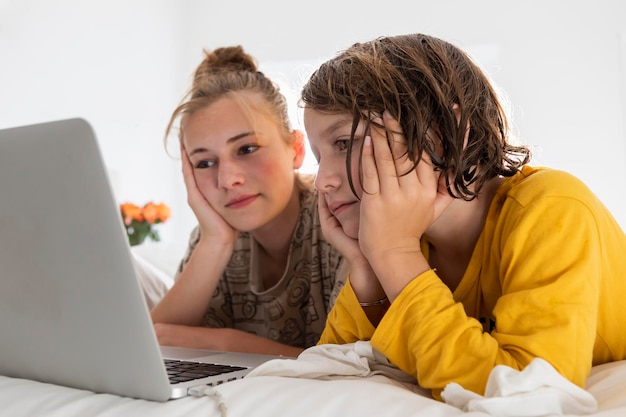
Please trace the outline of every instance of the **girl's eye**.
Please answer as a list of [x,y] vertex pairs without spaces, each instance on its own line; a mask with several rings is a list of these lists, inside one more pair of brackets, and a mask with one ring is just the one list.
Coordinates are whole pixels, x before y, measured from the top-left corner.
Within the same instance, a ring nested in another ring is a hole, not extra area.
[[249,154],[255,152],[259,147],[258,145],[254,145],[250,144],[252,145],[248,145],[242,146],[239,150],[239,152],[242,154]]
[[197,163],[196,163],[195,167],[199,169],[209,168],[215,165],[215,161],[209,160],[202,160]]

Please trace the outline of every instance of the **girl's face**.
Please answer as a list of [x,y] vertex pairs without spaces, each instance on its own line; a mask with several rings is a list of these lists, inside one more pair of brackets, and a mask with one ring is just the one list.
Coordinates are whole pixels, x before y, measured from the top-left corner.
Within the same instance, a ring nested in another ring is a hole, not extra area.
[[319,164],[315,184],[320,193],[320,198],[324,198],[331,212],[338,220],[347,236],[357,240],[358,235],[360,215],[360,204],[359,199],[362,194],[361,184],[359,178],[359,157],[363,143],[365,126],[362,122],[357,129],[351,155],[351,170],[354,187],[358,197],[354,195],[349,185],[346,165],[347,151],[352,124],[352,114],[335,114],[323,113],[313,109],[305,108],[304,113],[304,123],[311,148]]
[[196,111],[186,118],[183,125],[183,144],[189,156],[197,186],[206,200],[231,226],[240,231],[253,231],[276,219],[286,208],[294,192],[294,170],[301,166],[305,154],[301,136],[289,145],[279,126],[267,113],[258,110],[264,103],[256,95],[248,94],[244,97],[248,107],[246,112],[239,101],[227,95],[206,107]]

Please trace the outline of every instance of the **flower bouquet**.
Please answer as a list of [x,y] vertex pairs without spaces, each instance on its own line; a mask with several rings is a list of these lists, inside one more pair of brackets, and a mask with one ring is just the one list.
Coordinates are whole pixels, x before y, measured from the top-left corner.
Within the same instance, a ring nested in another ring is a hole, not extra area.
[[156,224],[162,223],[168,220],[170,216],[170,208],[165,204],[161,203],[157,204],[149,202],[142,207],[136,205],[132,203],[127,202],[120,204],[121,213],[128,237],[131,246],[142,244],[148,236],[153,241],[160,241],[160,237],[155,227]]

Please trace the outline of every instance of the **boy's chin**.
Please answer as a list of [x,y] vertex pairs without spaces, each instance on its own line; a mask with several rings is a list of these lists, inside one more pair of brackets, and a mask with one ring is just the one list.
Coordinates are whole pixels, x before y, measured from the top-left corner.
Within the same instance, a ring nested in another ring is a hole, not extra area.
[[358,223],[356,224],[348,224],[346,225],[342,224],[342,228],[345,234],[349,237],[353,239],[358,240]]

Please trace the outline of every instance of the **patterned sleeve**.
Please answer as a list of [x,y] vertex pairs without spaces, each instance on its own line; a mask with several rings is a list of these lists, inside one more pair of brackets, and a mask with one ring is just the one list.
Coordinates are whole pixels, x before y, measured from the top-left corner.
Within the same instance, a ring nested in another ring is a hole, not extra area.
[[190,258],[192,253],[199,241],[200,237],[200,230],[199,226],[195,226],[190,235],[187,248],[184,255],[179,264],[175,273],[174,280],[177,280],[187,264]]

